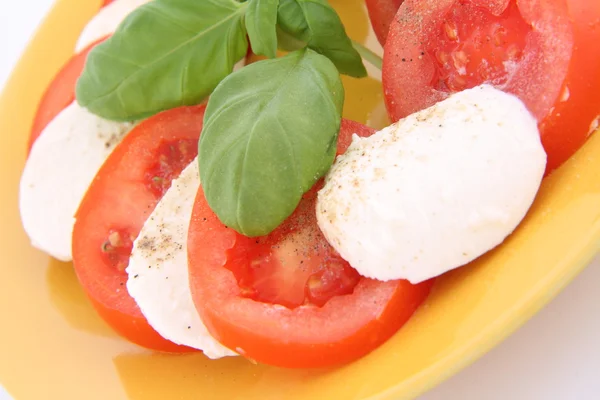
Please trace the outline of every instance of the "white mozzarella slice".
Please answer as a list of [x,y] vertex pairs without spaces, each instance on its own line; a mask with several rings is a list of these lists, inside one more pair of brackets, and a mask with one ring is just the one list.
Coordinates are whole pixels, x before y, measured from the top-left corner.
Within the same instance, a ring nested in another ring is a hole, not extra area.
[[74,222],[74,216],[83,197],[97,172],[108,156],[126,133],[133,127],[133,123],[117,123],[97,117],[73,102],[51,121],[34,144],[27,160],[20,182],[20,212],[24,228],[31,240],[33,246],[60,260],[67,261],[71,260],[71,239]]
[[317,206],[318,224],[331,245],[363,276],[382,280],[405,279],[417,283],[468,263],[501,243],[520,223],[534,200],[544,174],[546,159],[535,120],[518,98],[484,85],[454,95],[432,107],[414,114],[367,138],[355,137],[347,152],[338,158],[327,176],[324,188],[319,192]]
[[117,0],[102,8],[84,28],[76,44],[75,53],[80,52],[93,43],[113,33],[124,19],[133,11],[140,6],[151,0]]
[[187,255],[187,244],[188,228],[195,198],[200,184],[197,158],[173,182],[171,187],[160,201],[140,232],[134,244],[127,271],[128,275],[127,289],[152,327],[161,335],[172,342],[202,350],[206,356],[213,359],[237,354],[222,345],[210,335],[197,312],[192,299],[189,285]]

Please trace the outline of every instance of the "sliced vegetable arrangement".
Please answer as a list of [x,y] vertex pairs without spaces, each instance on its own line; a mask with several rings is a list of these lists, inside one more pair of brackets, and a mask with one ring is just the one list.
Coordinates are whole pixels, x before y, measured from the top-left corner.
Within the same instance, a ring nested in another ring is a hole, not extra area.
[[[437,276],[464,265],[500,245],[526,215],[544,176],[570,157],[597,127],[600,113],[600,58],[596,43],[600,40],[600,7],[580,0],[502,1],[366,0],[377,39],[385,45],[383,61],[383,93],[392,125],[380,131],[342,117],[346,94],[341,75],[361,78],[368,74],[362,59],[381,67],[379,56],[350,38],[339,15],[326,0],[108,0],[83,31],[72,58],[60,71],[42,98],[31,132],[29,157],[21,181],[20,205],[23,224],[35,247],[73,264],[79,280],[99,315],[126,339],[153,350],[171,352],[202,351],[210,358],[241,355],[255,362],[290,368],[329,367],[351,362],[376,349],[402,327],[426,299]],[[263,59],[242,67],[249,51]]]
[[[361,277],[331,246],[322,235],[316,221],[315,208],[317,193],[323,184],[317,184],[303,196],[300,204],[289,218],[269,235],[254,239],[237,232],[220,221],[210,207],[201,187],[198,191],[189,228],[188,251],[190,282],[194,303],[211,334],[226,346],[245,356],[262,363],[293,368],[330,366],[350,361],[368,353],[386,340],[404,324],[428,295],[432,281],[414,286],[403,280],[383,282]],[[343,120],[337,150],[338,155],[345,152],[353,135],[370,136],[374,131],[356,123]]]
[[205,106],[192,106],[172,109],[159,114],[139,124],[123,141],[101,167],[80,204],[73,231],[73,257],[75,270],[80,281],[98,312],[113,328],[130,340],[143,346],[159,350],[172,351],[181,350],[152,330],[137,306],[126,290],[127,275],[124,271],[128,265],[133,242],[154,208],[171,184],[172,180],[196,157],[198,138],[201,132]]

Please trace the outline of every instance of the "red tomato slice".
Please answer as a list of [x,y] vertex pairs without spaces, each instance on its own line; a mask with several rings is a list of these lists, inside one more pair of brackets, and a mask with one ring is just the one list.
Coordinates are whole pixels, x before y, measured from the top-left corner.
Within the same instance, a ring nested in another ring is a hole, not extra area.
[[203,121],[205,106],[177,108],[163,112],[142,122],[130,132],[116,148],[101,168],[87,192],[77,212],[73,235],[73,261],[77,275],[84,289],[101,316],[119,333],[133,342],[148,348],[165,351],[187,351],[191,349],[173,344],[162,337],[150,327],[134,300],[129,295],[126,288],[127,274],[125,270],[128,264],[133,242],[138,235],[144,223],[174,179],[197,156],[197,145]]
[[[194,302],[210,333],[226,346],[253,360],[272,365],[291,368],[325,367],[352,361],[366,354],[384,342],[404,324],[428,295],[433,281],[414,286],[406,281],[381,282],[361,277],[335,251],[324,238],[317,225],[315,211],[316,193],[323,183],[318,183],[302,200],[295,213],[271,234],[260,238],[248,238],[224,226],[210,209],[200,188],[195,203],[188,238],[188,251],[190,282]],[[338,144],[338,153],[345,151],[351,140],[351,135],[370,136],[374,131],[357,123],[343,121]]]
[[392,20],[401,4],[405,0],[366,0],[366,4],[370,20],[379,42],[383,45],[385,44]]
[[93,47],[106,39],[104,38],[95,42],[78,54],[72,57],[59,72],[46,90],[39,104],[33,123],[28,144],[28,152],[33,144],[48,124],[65,108],[75,100],[75,90],[76,82],[83,70],[87,56]]
[[574,26],[574,47],[567,75],[563,85],[559,99],[554,105],[549,114],[541,122],[539,126],[543,145],[549,155],[547,171],[551,171],[559,166],[579,149],[590,135],[599,127],[600,118],[600,2],[585,0],[567,0],[570,16]]
[[[573,26],[565,0],[498,0],[492,1],[474,0],[470,1],[452,0],[406,0],[399,9],[391,28],[385,47],[383,70],[383,81],[387,108],[391,119],[395,121],[446,98],[452,93],[487,82],[518,96],[538,120],[542,121],[561,100],[564,81],[577,72],[570,67],[574,40]],[[548,170],[557,165],[564,156],[548,150]],[[558,140],[561,144],[570,141],[563,132],[555,132],[551,141]],[[549,142],[546,133],[542,132],[543,142]]]

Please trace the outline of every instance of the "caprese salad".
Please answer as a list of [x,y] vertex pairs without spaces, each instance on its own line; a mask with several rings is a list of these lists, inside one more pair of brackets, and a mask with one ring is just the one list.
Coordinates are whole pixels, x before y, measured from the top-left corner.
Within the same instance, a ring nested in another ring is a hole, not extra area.
[[[499,1],[366,0],[377,38],[384,44],[383,89],[392,125],[379,131],[341,117],[345,94],[340,74],[361,78],[367,75],[362,59],[380,65],[376,54],[350,39],[336,10],[325,0],[108,0],[82,32],[73,55],[43,95],[31,130],[29,154],[20,184],[20,208],[23,225],[34,246],[59,260],[72,261],[79,280],[99,315],[124,337],[141,346],[167,352],[203,351],[208,358],[242,355],[252,361],[288,368],[328,367],[350,362],[370,353],[398,331],[426,299],[438,275],[465,265],[502,243],[527,214],[544,176],[571,156],[598,126],[600,105],[600,5],[582,0]],[[249,49],[263,60],[245,65]]]

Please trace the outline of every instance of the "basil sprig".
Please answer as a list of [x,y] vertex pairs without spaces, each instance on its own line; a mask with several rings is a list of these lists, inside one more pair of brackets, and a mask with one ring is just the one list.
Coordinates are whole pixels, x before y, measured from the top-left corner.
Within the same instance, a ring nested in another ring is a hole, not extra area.
[[244,17],[248,4],[230,0],[154,0],[140,7],[130,14],[109,39],[96,47],[90,52],[83,73],[77,83],[76,92],[77,101],[91,112],[106,119],[121,121],[138,120],[170,108],[200,103],[212,92],[219,82],[232,72],[234,65],[246,55],[248,47]]
[[[92,50],[76,89],[77,101],[96,115],[113,120],[138,120],[177,106],[198,104],[210,95],[199,150],[201,180],[208,203],[223,223],[248,236],[267,235],[291,214],[306,191],[327,172],[333,162],[344,99],[340,73],[358,77],[367,76],[360,54],[354,48],[337,13],[325,0],[154,0],[135,10],[119,27],[112,37]],[[272,59],[257,62],[232,74],[234,64],[247,54],[249,38],[253,51]],[[283,58],[275,59],[277,48],[293,52]]]
[[199,147],[199,161],[202,186],[209,205],[224,224],[247,236],[261,236],[269,233],[282,223],[295,209],[304,193],[328,171],[334,159],[344,97],[344,91],[338,71],[329,59],[309,49],[292,52],[285,57],[256,63],[230,75],[216,89],[209,100]]
[[255,52],[273,58],[278,44],[278,31],[299,44],[294,50],[307,46],[331,59],[341,73],[356,76],[366,76],[366,70],[359,55],[353,47],[335,10],[324,0],[251,0],[244,2],[233,0],[154,0],[133,11],[108,40],[94,48],[90,53],[76,89],[77,102],[91,112],[106,119],[121,121],[138,120],[177,106],[198,104],[207,98],[221,80],[231,73],[235,64],[246,55],[248,48],[247,34]]

